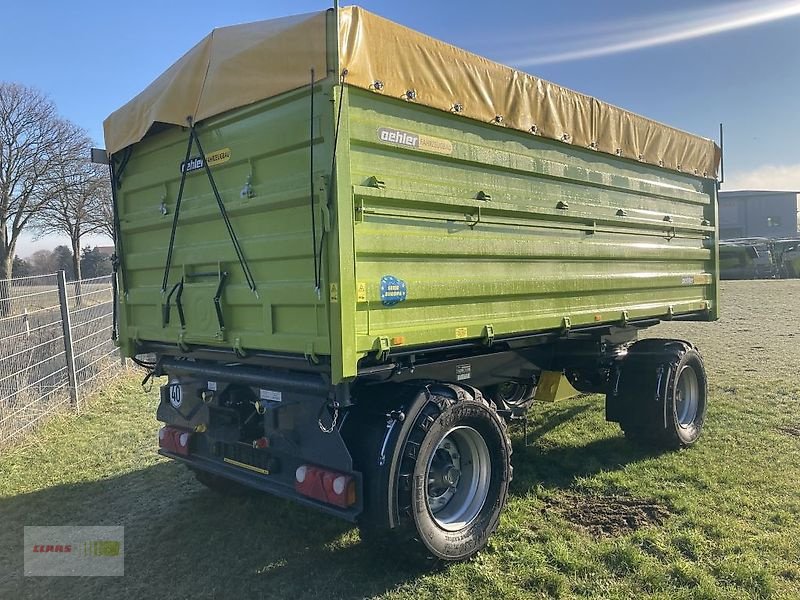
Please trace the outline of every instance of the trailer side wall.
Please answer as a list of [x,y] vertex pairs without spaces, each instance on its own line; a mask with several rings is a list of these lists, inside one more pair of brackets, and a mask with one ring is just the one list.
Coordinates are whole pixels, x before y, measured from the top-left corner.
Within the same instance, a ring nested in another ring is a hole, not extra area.
[[662,169],[431,109],[376,93],[349,89],[349,146],[354,214],[357,351],[364,352],[387,345],[436,344],[464,338],[477,338],[698,312],[715,319],[717,305],[716,187],[713,181]]

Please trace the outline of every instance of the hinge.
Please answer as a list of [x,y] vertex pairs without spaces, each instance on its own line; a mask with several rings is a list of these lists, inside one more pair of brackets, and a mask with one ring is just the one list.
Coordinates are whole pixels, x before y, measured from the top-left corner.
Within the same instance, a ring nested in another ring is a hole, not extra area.
[[240,358],[246,358],[247,354],[243,346],[240,338],[236,337],[232,345],[235,355]]
[[384,181],[380,180],[375,176],[370,176],[367,181],[367,186],[380,189],[384,189],[386,185]]
[[494,342],[495,336],[492,324],[488,324],[484,326],[482,335],[486,346],[491,347]]
[[356,202],[354,210],[355,214],[354,220],[357,222],[363,222],[365,210],[365,206],[363,198],[359,198]]
[[314,345],[312,341],[309,341],[306,345],[304,354],[306,359],[309,363],[315,365],[319,363],[319,359],[314,350]]
[[181,351],[186,352],[190,351],[189,347],[185,340],[185,331],[181,330],[178,336],[177,342],[177,346],[179,347]]
[[376,339],[378,347],[376,356],[377,360],[382,361],[387,358],[391,348],[391,343],[388,337],[382,336]]
[[568,332],[571,328],[571,321],[569,317],[565,315],[562,320],[562,329]]

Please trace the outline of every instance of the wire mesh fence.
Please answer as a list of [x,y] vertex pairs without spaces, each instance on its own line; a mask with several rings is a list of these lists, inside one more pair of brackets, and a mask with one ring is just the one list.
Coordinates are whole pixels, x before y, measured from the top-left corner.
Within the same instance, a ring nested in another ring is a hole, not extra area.
[[63,272],[58,274],[0,280],[0,446],[20,436],[49,415],[68,408],[77,409],[82,395],[121,365],[118,352],[111,339],[113,302],[111,282],[109,276],[66,283]]

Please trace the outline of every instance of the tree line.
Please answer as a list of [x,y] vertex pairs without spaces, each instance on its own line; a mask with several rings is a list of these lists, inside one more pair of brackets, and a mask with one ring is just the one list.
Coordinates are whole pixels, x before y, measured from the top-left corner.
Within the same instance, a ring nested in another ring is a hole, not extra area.
[[[93,252],[81,248],[81,239],[89,233],[104,233],[113,239],[113,225],[111,217],[111,193],[107,167],[90,163],[89,152],[92,142],[85,130],[59,115],[54,103],[37,89],[20,84],[0,81],[0,282],[27,268],[36,270],[30,259],[24,260],[16,256],[17,245],[23,232],[31,232],[37,235],[58,234],[69,238],[69,247],[63,246],[53,251],[50,256],[40,255],[36,260],[45,264],[49,260],[68,260],[69,264],[58,264],[76,279],[90,275],[82,271],[87,267],[95,269]],[[7,292],[0,284],[0,304]]]
[[[68,281],[78,279],[78,274],[75,269],[74,255],[68,246],[61,245],[51,250],[38,250],[28,258],[14,257],[12,268],[12,278],[51,274],[63,270]],[[87,246],[82,249],[79,256],[80,278],[92,278],[111,275],[112,271],[112,266],[110,254],[99,247],[91,247]]]

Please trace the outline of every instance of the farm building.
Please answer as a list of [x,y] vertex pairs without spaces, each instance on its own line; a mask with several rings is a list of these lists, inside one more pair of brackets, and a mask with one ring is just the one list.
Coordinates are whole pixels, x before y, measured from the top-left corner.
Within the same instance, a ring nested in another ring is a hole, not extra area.
[[758,237],[775,239],[800,237],[800,192],[794,191],[731,191],[719,193],[719,222],[721,239],[747,238]]

